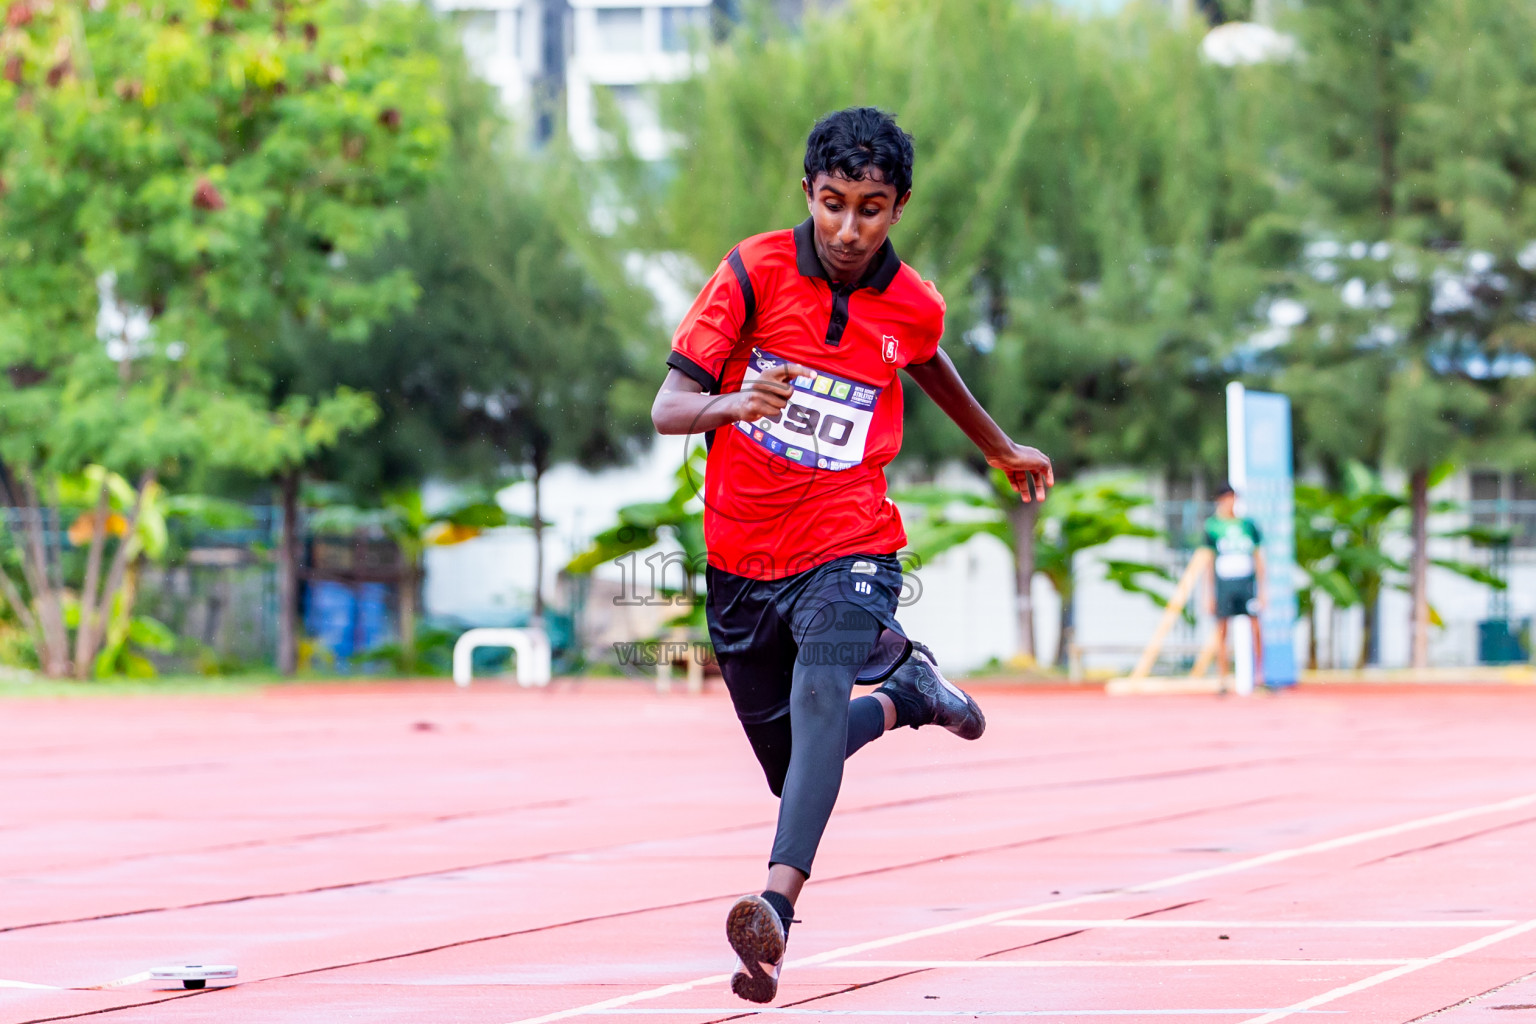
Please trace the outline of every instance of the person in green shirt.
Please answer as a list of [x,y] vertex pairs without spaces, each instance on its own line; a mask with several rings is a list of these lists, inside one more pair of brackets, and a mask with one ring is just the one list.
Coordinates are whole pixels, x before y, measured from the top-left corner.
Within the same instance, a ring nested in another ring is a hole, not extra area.
[[1263,686],[1263,648],[1260,616],[1265,604],[1265,569],[1259,527],[1250,519],[1236,515],[1237,494],[1231,486],[1224,484],[1216,490],[1216,514],[1207,519],[1204,528],[1205,547],[1215,553],[1208,574],[1209,581],[1207,609],[1216,619],[1219,668],[1223,693],[1227,690],[1228,666],[1228,622],[1232,616],[1248,616],[1253,636],[1254,686]]

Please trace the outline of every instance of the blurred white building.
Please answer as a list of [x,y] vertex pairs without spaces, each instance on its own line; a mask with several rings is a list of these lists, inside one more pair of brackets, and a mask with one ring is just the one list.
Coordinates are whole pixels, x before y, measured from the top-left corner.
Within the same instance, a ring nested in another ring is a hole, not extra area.
[[[436,5],[453,23],[458,30],[467,57],[474,70],[497,89],[507,110],[521,123],[533,124],[535,90],[550,71],[546,43],[553,43],[558,54],[560,12],[546,0],[436,0]],[[554,25],[549,24],[551,14],[556,18]]]
[[662,5],[650,0],[571,0],[571,43],[565,79],[566,112],[570,137],[578,152],[596,154],[602,143],[599,127],[600,93],[606,91],[625,121],[635,153],[647,161],[662,158],[670,147],[661,127],[654,95],[646,87],[687,77],[693,66],[701,37],[709,31],[710,0],[670,0]]
[[634,149],[643,159],[659,159],[668,149],[649,87],[687,76],[702,38],[710,30],[711,0],[436,0],[438,6],[456,25],[474,70],[496,87],[510,115],[535,141],[549,137],[555,117],[564,116],[571,139],[580,153],[595,154],[601,146],[600,115],[605,91],[626,123]]
[[[701,40],[739,7],[735,0],[433,0],[437,7],[455,23],[473,68],[499,91],[508,112],[535,142],[548,138],[558,118],[564,118],[577,151],[593,155],[601,148],[600,115],[605,90],[626,122],[635,151],[645,160],[660,159],[668,149],[650,86],[679,80],[689,73]],[[795,23],[809,11],[838,7],[840,0],[775,0],[774,8],[785,21]],[[1085,13],[1111,13],[1128,0],[1056,0],[1063,7]],[[1179,20],[1198,11],[1210,16],[1212,0],[1164,0]],[[1268,12],[1267,0],[1258,0],[1257,9]]]

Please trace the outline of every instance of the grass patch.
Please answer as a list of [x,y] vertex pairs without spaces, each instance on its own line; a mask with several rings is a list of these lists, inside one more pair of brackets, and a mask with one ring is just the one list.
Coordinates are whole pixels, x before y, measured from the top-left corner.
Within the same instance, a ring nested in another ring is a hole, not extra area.
[[297,677],[284,677],[269,673],[251,673],[225,676],[193,675],[170,675],[144,679],[122,677],[84,682],[53,680],[40,676],[27,680],[0,677],[0,700],[16,698],[82,698],[187,695],[243,695],[270,688],[295,689],[323,685],[329,687],[352,685],[362,688],[372,685],[398,681],[391,677],[348,675],[305,675]]

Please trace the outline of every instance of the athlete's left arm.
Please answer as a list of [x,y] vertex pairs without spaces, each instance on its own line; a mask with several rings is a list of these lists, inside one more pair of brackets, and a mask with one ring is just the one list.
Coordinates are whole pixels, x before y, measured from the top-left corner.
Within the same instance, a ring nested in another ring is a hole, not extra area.
[[1054,477],[1050,459],[1036,449],[1015,443],[1001,429],[971,393],[946,353],[941,349],[927,362],[906,366],[907,373],[983,453],[988,464],[1003,471],[1024,502],[1031,502],[1031,483],[1034,495],[1043,501],[1049,487],[1054,486]]

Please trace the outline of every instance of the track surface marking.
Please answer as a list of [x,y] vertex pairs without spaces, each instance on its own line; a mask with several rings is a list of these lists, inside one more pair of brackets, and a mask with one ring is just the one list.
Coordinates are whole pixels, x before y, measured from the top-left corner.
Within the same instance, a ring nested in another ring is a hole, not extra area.
[[[119,1024],[373,1021],[496,1024],[635,1018],[689,1024],[739,1019],[1181,1019],[1261,1024],[1287,1019],[1464,1024],[1529,1017],[1499,1008],[1536,1006],[1536,895],[1526,877],[1536,838],[1536,689],[1307,691],[1247,701],[981,690],[990,733],[971,746],[935,730],[891,734],[858,755],[799,914],[777,1006],[738,1005],[724,989],[731,962],[720,932],[728,902],[759,883],[775,810],[723,697],[656,696],[610,683],[536,693],[484,684],[462,693],[442,684],[239,696],[4,701],[0,717],[0,977],[0,1024],[79,1019]],[[175,961],[238,963],[241,984],[194,992],[143,985],[80,991]]]

